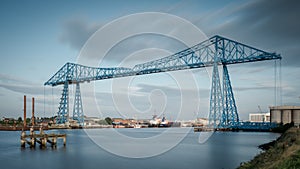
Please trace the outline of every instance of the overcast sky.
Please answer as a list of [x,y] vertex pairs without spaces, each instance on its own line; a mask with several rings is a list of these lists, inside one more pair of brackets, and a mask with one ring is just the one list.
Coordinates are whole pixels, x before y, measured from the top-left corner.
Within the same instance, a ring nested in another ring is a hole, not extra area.
[[[132,14],[147,12],[159,12],[174,15],[196,26],[205,36],[210,37],[217,34],[266,51],[279,53],[283,58],[281,62],[282,77],[280,82],[279,71],[275,82],[275,61],[233,65],[228,66],[231,81],[241,119],[248,119],[248,114],[259,112],[258,105],[266,112],[271,105],[300,105],[300,82],[299,78],[300,50],[300,2],[296,0],[253,0],[249,1],[237,0],[202,1],[197,0],[175,1],[151,1],[147,2],[133,1],[81,1],[77,0],[55,1],[46,1],[30,0],[26,1],[2,0],[0,7],[0,58],[0,117],[17,117],[22,116],[23,106],[23,95],[27,95],[27,112],[31,112],[31,97],[36,97],[36,115],[40,117],[56,115],[62,87],[44,87],[43,84],[67,62],[77,62],[82,53],[84,45],[95,32],[122,17]],[[210,80],[211,68],[188,71],[184,71],[143,76],[103,81],[81,85],[82,89],[84,111],[87,116],[137,118],[151,118],[153,114],[161,115],[164,113],[168,119],[189,119],[208,116]],[[122,65],[130,66],[166,56],[186,48],[186,44],[166,36],[154,34],[145,34],[124,39],[113,47],[106,55],[98,66],[111,67]],[[73,94],[70,94],[70,111],[72,116],[73,106]],[[163,23],[153,20],[154,26],[164,27]],[[282,92],[278,89],[275,97],[275,84],[282,86]],[[182,34],[190,31],[177,28],[174,24],[174,30],[180,30]],[[128,27],[135,28],[129,22],[122,31],[127,31]],[[85,55],[86,60],[94,58]],[[74,92],[72,85],[69,92]],[[277,71],[280,64],[277,60]],[[93,90],[88,90],[92,84]],[[101,44],[108,39],[103,39]],[[114,35],[106,35],[112,38]]]

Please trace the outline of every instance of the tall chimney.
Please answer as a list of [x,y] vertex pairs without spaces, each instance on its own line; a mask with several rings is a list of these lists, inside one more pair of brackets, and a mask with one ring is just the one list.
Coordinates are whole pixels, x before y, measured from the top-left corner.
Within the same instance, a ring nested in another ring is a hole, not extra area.
[[32,126],[34,126],[35,122],[34,109],[34,97],[32,97]]
[[24,95],[24,116],[23,123],[25,129],[26,126],[26,95]]

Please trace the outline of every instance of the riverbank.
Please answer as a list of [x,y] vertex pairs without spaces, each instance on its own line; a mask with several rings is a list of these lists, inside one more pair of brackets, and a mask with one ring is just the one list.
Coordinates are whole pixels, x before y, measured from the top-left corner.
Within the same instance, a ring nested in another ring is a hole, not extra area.
[[[90,126],[83,126],[85,127],[77,126],[63,126],[57,125],[54,125],[50,126],[42,126],[43,130],[66,129],[88,129],[105,128],[113,128],[113,126],[111,125],[106,125]],[[19,126],[0,126],[0,131],[29,131],[32,126],[25,126],[27,127]],[[42,127],[40,126],[33,126],[33,129],[36,131],[40,129]]]
[[[27,127],[19,126],[0,126],[0,131],[20,131],[24,130],[25,131],[29,131],[31,127],[32,126],[25,126]],[[40,128],[40,126],[34,126],[34,128],[33,126],[34,130],[39,130]],[[44,126],[43,129],[43,130],[47,130],[49,129],[48,126]]]
[[261,169],[270,169],[293,168],[300,168],[300,129],[295,127],[292,127],[283,133],[277,140],[260,146],[260,148],[266,150],[255,157],[254,158],[254,159],[248,162],[242,163],[240,167],[237,168],[240,169],[254,169],[252,168]]

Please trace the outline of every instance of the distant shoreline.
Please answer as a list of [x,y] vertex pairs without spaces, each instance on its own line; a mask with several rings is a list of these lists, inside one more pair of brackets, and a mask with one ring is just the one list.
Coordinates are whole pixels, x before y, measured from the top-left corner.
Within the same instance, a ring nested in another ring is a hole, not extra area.
[[[112,128],[112,126],[92,126],[80,127],[76,126],[72,127],[60,126],[42,126],[43,130],[47,130],[62,129],[84,129],[101,128]],[[0,131],[23,131],[21,130],[29,131],[31,127],[32,126],[26,126],[25,128],[22,126],[0,126]],[[40,126],[33,126],[34,130],[38,130],[42,127]]]
[[[115,128],[122,129],[118,127],[113,127],[113,125],[102,125],[100,126],[86,126],[82,127],[78,126],[73,126],[69,127],[65,126],[42,126],[43,130],[47,130],[66,129],[98,129],[111,128]],[[29,131],[31,127],[32,126],[28,126],[24,128],[23,126],[0,126],[0,131],[23,131],[21,130]],[[157,127],[153,127],[149,126],[151,127],[141,127],[144,128],[170,128],[168,127],[174,128],[174,127],[178,128],[180,126],[171,126],[167,127],[161,126]],[[33,126],[34,130],[37,131],[39,130],[41,126]],[[124,128],[135,128],[133,127],[121,127]],[[186,128],[185,126],[184,128]]]

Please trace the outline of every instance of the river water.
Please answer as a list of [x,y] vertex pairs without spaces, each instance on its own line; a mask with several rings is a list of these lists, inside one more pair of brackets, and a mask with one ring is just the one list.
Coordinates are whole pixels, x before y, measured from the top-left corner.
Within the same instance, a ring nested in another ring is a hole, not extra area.
[[[222,168],[227,169],[236,168],[242,162],[250,160],[261,151],[257,146],[261,144],[269,142],[279,137],[279,134],[264,132],[216,132],[210,136],[206,142],[199,143],[199,133],[195,133],[191,130],[176,144],[159,153],[151,155],[147,154],[160,145],[168,146],[169,142],[179,137],[179,133],[186,130],[179,128],[168,135],[169,141],[166,140],[161,141],[157,136],[162,135],[168,129],[154,128],[147,128],[143,129],[99,129],[77,130],[52,130],[46,132],[67,133],[67,147],[63,146],[62,142],[58,142],[57,148],[54,149],[49,146],[45,149],[40,149],[38,145],[34,150],[27,146],[24,150],[20,146],[20,131],[0,131],[0,168],[5,169],[17,169],[21,168],[36,169],[45,169],[49,168],[58,169],[117,169],[122,168],[127,169],[153,169],[151,168],[162,169],[166,168],[175,169],[220,169]],[[132,150],[136,143],[117,138],[112,134],[112,130],[119,133],[128,138],[157,138],[158,142],[152,141],[153,144],[145,141],[140,143],[136,149],[143,147],[140,151],[136,150]],[[139,152],[142,158],[130,156],[129,152],[126,157],[124,153],[118,154],[119,149],[128,152],[132,151],[134,153]],[[112,151],[106,147],[106,143],[113,145],[116,150]],[[91,133],[99,133],[98,139],[91,137]],[[113,140],[104,139],[109,137]],[[144,153],[148,157],[143,157]]]

